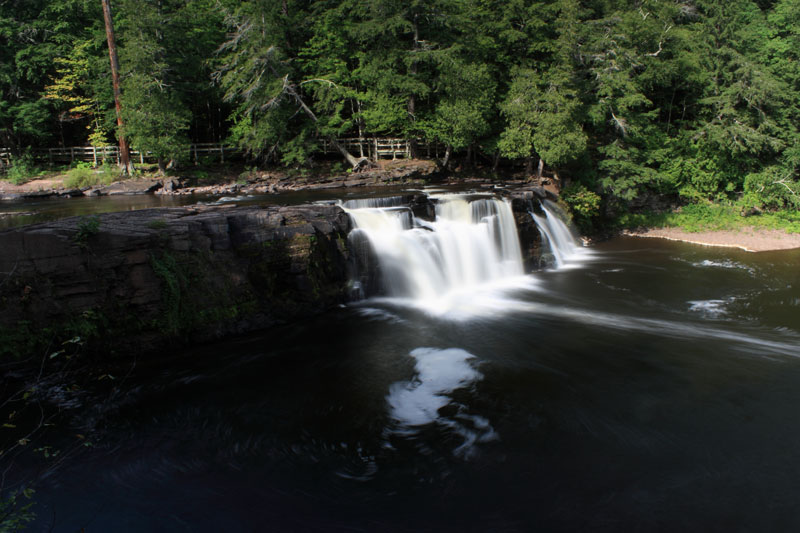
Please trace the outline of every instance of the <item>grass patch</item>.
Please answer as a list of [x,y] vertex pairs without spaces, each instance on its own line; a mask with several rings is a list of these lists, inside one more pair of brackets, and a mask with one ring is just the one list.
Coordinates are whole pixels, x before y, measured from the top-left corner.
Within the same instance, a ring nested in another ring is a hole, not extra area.
[[155,219],[147,222],[146,226],[151,229],[158,230],[166,229],[168,225],[165,219]]
[[792,210],[786,210],[767,212],[746,217],[742,215],[742,207],[733,205],[703,204],[691,204],[673,212],[659,213],[648,212],[636,214],[624,214],[616,221],[619,229],[654,228],[674,227],[689,232],[728,230],[738,230],[748,227],[783,230],[789,233],[800,233],[800,212]]
[[12,159],[11,164],[6,173],[5,179],[15,185],[21,185],[43,174],[43,170],[38,167],[30,154],[23,154],[23,155]]
[[84,188],[99,185],[107,185],[118,179],[121,175],[118,169],[111,165],[104,164],[100,169],[93,169],[90,164],[81,162],[77,164],[75,168],[68,170],[63,184],[68,188]]

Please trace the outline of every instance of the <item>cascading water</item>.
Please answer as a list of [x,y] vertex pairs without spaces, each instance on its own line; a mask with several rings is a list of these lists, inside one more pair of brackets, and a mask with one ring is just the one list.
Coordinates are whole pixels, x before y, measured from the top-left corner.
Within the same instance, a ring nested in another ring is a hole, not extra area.
[[431,197],[436,200],[435,221],[431,222],[416,218],[410,209],[397,206],[392,200],[380,199],[342,204],[355,224],[350,240],[366,239],[374,251],[381,273],[382,286],[388,296],[429,302],[491,282],[523,274],[522,259],[516,226],[509,201],[493,198],[472,199],[464,195],[442,195]]
[[555,261],[557,268],[562,268],[570,261],[583,254],[584,250],[563,220],[563,214],[558,206],[546,200],[541,205],[544,215],[539,215],[532,211],[530,213],[542,236],[543,241],[547,242]]

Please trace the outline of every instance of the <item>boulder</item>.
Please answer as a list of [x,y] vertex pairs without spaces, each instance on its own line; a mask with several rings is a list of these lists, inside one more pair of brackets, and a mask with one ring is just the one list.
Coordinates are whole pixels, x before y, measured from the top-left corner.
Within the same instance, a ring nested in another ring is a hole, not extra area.
[[136,179],[131,180],[126,180],[115,182],[107,186],[99,188],[99,195],[139,194],[144,194],[151,193],[162,187],[162,182],[158,180]]

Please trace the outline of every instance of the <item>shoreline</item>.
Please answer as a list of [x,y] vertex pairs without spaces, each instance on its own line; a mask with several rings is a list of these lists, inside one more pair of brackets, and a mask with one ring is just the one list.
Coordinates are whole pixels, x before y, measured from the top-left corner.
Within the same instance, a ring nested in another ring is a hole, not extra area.
[[800,248],[800,234],[787,233],[781,230],[761,228],[748,226],[737,230],[715,230],[696,232],[690,232],[675,228],[651,228],[643,230],[624,230],[621,235],[644,238],[657,238],[706,246],[736,248],[749,252],[762,252],[788,250]]
[[[494,183],[496,178],[474,171],[467,172],[459,170],[443,173],[431,160],[389,160],[378,162],[377,167],[355,172],[343,172],[319,171],[305,175],[284,170],[262,170],[239,174],[231,174],[227,171],[216,171],[212,178],[202,169],[187,169],[179,174],[163,176],[151,174],[119,180],[112,183],[70,188],[65,185],[66,175],[32,180],[18,186],[0,179],[0,205],[5,201],[32,199],[147,194],[178,196],[185,195],[212,195],[267,194],[317,190],[408,185],[470,183],[477,184]],[[530,181],[518,175],[512,175],[501,181],[505,185],[521,185]]]

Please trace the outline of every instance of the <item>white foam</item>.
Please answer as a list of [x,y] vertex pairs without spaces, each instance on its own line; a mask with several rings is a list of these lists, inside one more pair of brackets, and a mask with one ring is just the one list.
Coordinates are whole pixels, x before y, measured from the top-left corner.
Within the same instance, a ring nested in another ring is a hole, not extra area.
[[[396,383],[391,386],[386,400],[390,411],[390,416],[399,424],[394,433],[413,434],[422,426],[434,423],[450,428],[463,437],[465,441],[453,451],[456,455],[469,456],[473,451],[474,444],[498,438],[488,419],[467,413],[465,406],[456,403],[450,395],[457,389],[465,388],[483,377],[469,362],[476,357],[463,349],[456,348],[440,349],[424,347],[411,351],[410,355],[416,360],[415,369],[417,373],[413,380]],[[456,414],[450,417],[443,416],[439,411],[452,403],[456,409]]]

